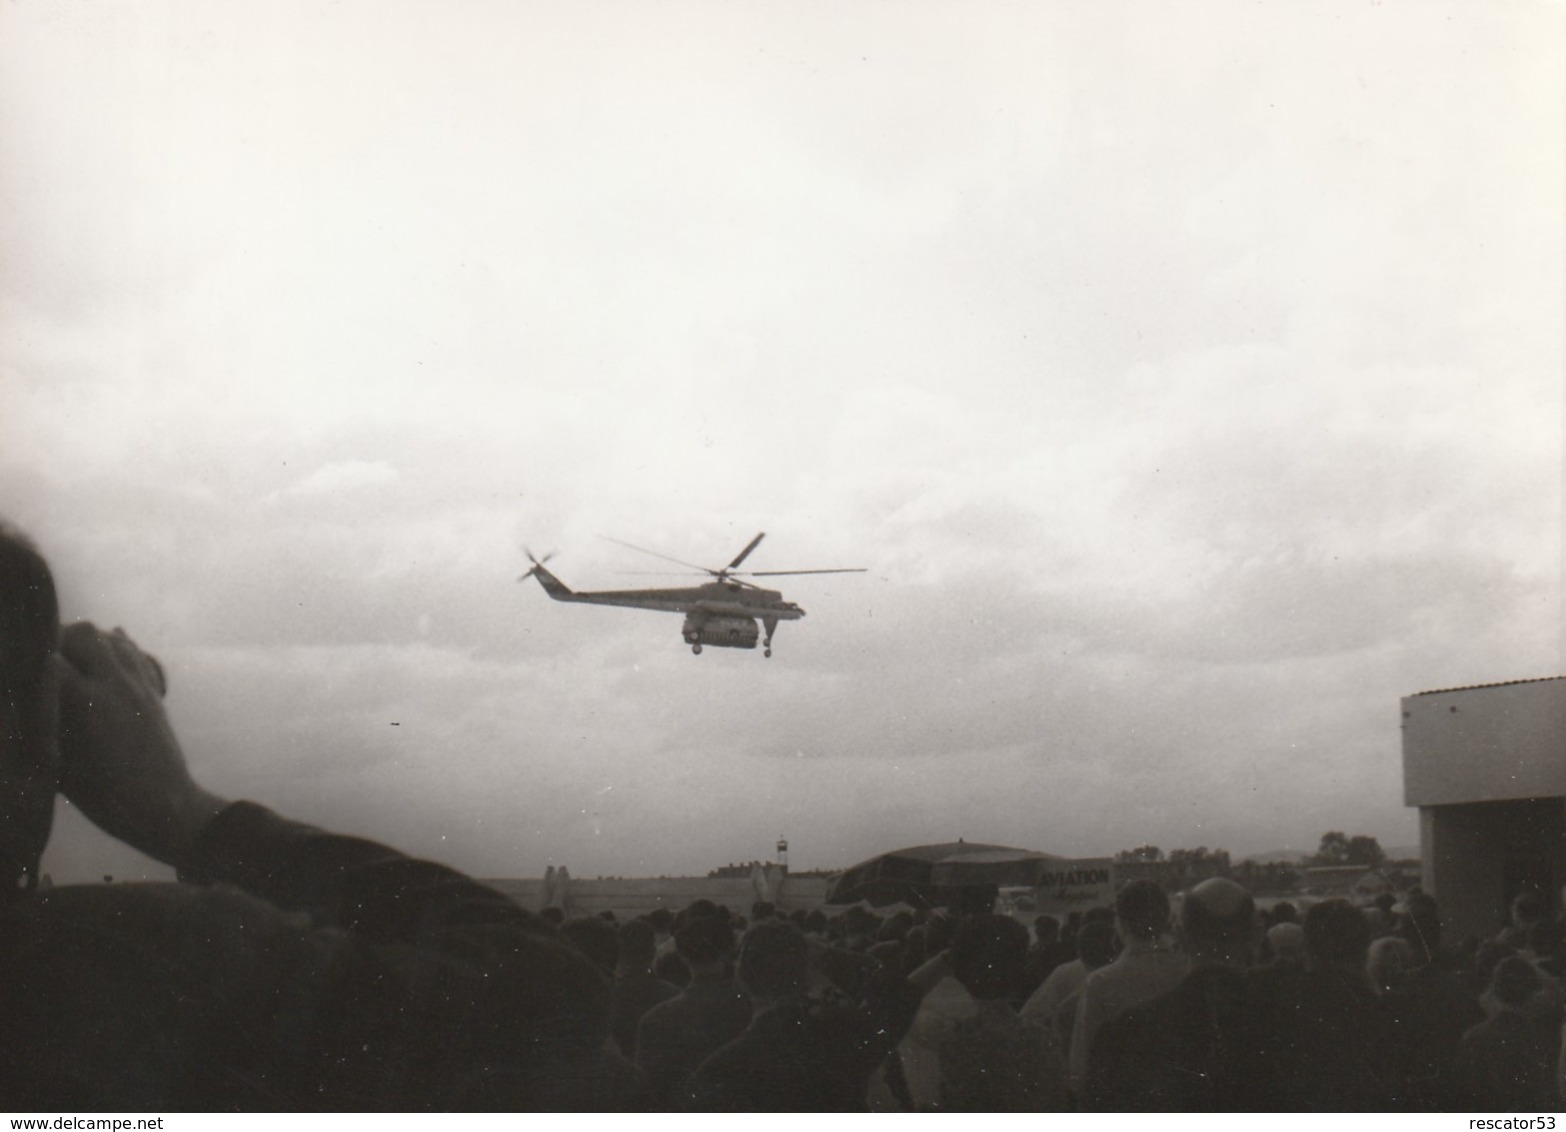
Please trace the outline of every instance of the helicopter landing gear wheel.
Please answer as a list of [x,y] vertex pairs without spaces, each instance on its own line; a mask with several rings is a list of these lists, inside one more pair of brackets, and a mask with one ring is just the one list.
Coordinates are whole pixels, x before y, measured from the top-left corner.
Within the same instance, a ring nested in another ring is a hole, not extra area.
[[764,657],[770,658],[772,654],[772,650],[770,646],[766,646],[764,649]]
[[701,655],[702,651],[702,647],[701,644],[692,644],[692,650],[693,654],[697,655]]

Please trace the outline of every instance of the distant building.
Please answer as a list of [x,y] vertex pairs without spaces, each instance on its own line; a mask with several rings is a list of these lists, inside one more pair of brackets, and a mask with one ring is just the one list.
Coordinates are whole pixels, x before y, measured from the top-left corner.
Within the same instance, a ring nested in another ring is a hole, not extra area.
[[1527,888],[1537,890],[1553,903],[1566,877],[1566,676],[1427,692],[1402,699],[1405,803],[1420,809],[1422,884],[1438,901],[1453,938],[1493,935],[1503,923],[1512,897]]

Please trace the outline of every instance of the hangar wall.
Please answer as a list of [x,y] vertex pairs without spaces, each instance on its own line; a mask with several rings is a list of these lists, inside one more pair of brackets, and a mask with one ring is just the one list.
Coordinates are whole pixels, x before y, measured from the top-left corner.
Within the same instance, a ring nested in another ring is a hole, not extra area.
[[1566,677],[1427,692],[1402,699],[1405,803],[1420,808],[1423,887],[1438,899],[1452,942],[1469,935],[1487,938],[1501,928],[1510,899],[1525,888],[1534,888],[1553,900],[1566,880]]

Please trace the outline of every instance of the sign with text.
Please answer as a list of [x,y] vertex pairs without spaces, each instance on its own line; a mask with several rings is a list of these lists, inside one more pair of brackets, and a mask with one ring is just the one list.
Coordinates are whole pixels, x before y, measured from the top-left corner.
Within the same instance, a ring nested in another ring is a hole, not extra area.
[[1081,912],[1096,906],[1113,906],[1115,892],[1115,872],[1112,858],[1052,860],[1039,872],[1035,903],[1036,913],[1063,916],[1071,912]]

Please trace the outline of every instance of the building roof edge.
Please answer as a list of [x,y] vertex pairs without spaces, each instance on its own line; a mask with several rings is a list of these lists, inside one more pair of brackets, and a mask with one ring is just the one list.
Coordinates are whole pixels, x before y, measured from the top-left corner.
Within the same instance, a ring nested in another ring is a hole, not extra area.
[[1550,676],[1463,686],[1459,686],[1427,690],[1411,694],[1408,698],[1454,692],[1523,685],[1557,681],[1566,681],[1566,676]]

